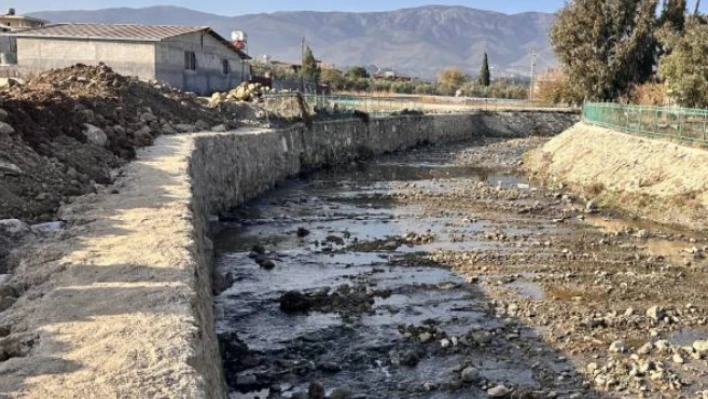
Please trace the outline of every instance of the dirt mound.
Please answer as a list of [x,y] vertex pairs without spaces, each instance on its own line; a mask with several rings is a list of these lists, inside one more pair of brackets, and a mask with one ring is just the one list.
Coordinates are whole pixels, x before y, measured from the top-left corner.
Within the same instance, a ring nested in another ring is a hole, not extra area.
[[44,221],[53,219],[58,205],[73,196],[89,193],[95,190],[95,184],[108,184],[112,182],[111,170],[134,158],[136,148],[151,145],[156,136],[207,129],[224,121],[219,111],[202,106],[195,97],[162,85],[145,82],[119,75],[106,65],[92,66],[77,65],[72,67],[50,71],[30,80],[26,84],[12,87],[0,92],[0,219],[13,218]]

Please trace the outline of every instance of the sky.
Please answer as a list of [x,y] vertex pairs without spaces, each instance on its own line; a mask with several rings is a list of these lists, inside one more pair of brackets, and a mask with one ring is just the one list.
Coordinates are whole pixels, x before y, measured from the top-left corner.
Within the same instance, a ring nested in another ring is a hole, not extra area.
[[[326,11],[385,11],[431,4],[450,5],[460,5],[469,7],[506,13],[516,13],[530,11],[555,12],[564,4],[565,0],[415,0],[283,0],[211,0],[205,1],[183,0],[81,0],[3,0],[3,8],[15,7],[19,14],[40,11],[84,9],[97,9],[117,7],[127,7],[138,8],[154,5],[174,5],[211,13],[229,16],[263,12],[303,10]],[[703,2],[704,12],[708,12],[708,2]],[[689,7],[693,7],[695,0],[689,0]]]
[[464,0],[460,1],[448,0],[444,1],[434,0],[361,0],[348,1],[336,0],[213,0],[207,1],[173,0],[62,0],[5,0],[1,2],[17,9],[18,14],[39,11],[82,9],[97,9],[117,7],[129,7],[138,8],[153,5],[171,5],[180,6],[196,10],[230,16],[235,15],[264,12],[303,10],[328,11],[384,11],[430,4],[461,5],[470,7],[507,13],[534,11],[554,12],[563,5],[564,0]]

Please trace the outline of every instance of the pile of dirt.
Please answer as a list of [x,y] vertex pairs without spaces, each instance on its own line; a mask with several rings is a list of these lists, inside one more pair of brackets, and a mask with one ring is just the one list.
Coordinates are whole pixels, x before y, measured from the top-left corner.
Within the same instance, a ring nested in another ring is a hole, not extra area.
[[[28,221],[52,221],[59,205],[72,197],[96,191],[96,184],[109,184],[113,181],[112,170],[135,157],[136,148],[151,145],[157,135],[206,130],[225,121],[219,111],[202,106],[196,97],[160,84],[145,82],[119,75],[106,65],[92,66],[77,65],[67,68],[49,71],[29,80],[23,85],[15,85],[0,92],[0,219],[16,218]],[[219,126],[223,129],[231,126]]]

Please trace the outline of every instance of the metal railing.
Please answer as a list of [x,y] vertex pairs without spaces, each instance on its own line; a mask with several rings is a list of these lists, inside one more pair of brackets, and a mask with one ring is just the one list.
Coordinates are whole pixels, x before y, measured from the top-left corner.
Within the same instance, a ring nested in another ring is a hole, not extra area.
[[[373,117],[381,117],[404,111],[414,111],[426,113],[455,112],[463,112],[473,110],[486,110],[493,111],[516,110],[551,109],[566,109],[555,106],[550,106],[525,100],[517,100],[482,98],[400,95],[385,96],[381,95],[368,96],[347,94],[333,95],[325,95],[306,93],[301,95],[310,109],[315,109],[348,112],[359,111],[364,112]],[[291,104],[295,102],[296,93],[279,93],[264,95],[265,102],[269,104]]]
[[661,107],[634,105],[628,105],[613,103],[586,103],[583,107],[582,117],[585,123],[621,131],[627,133],[653,138],[662,138],[685,143],[708,146],[708,110],[673,107]]

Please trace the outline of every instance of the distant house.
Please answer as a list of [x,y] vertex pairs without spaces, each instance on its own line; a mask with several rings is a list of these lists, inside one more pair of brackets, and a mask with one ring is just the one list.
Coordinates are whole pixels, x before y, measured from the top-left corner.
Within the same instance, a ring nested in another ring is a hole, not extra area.
[[11,33],[16,42],[17,68],[21,74],[36,73],[55,68],[67,67],[78,63],[93,65],[103,62],[120,74],[137,77],[143,80],[158,80],[174,87],[204,95],[233,88],[249,78],[248,61],[250,57],[210,28],[203,26],[177,26],[110,24],[55,24]]
[[0,15],[0,26],[2,26],[3,30],[15,31],[32,28],[39,27],[46,25],[48,22],[44,20],[37,18],[25,16],[16,15],[15,9],[10,8],[8,13],[4,15]]

